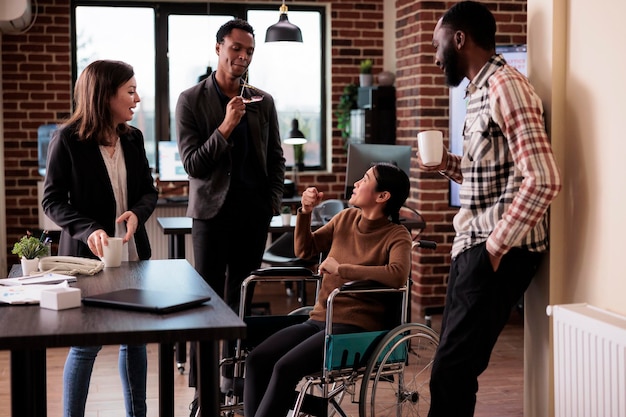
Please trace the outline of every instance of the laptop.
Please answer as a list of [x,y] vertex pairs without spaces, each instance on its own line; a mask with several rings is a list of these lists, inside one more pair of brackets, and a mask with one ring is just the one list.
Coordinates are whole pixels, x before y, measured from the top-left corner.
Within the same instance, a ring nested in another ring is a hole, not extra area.
[[143,311],[162,314],[174,312],[199,306],[210,300],[210,296],[206,295],[197,295],[163,291],[132,288],[128,288],[82,298],[83,303],[87,305],[117,308],[122,309]]

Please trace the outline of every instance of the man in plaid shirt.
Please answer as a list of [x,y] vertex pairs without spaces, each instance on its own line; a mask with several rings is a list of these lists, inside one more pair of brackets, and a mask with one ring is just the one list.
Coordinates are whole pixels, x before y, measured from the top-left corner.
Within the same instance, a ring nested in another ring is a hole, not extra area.
[[487,368],[492,349],[514,306],[526,290],[548,246],[548,207],[562,187],[560,176],[544,125],[542,103],[527,79],[495,52],[496,23],[493,15],[484,5],[470,0],[459,2],[448,10],[435,26],[433,44],[436,50],[436,65],[444,71],[446,84],[457,87],[466,76],[470,80],[466,94],[468,106],[463,131],[463,156],[444,152],[440,166],[425,167],[418,156],[420,167],[427,171],[437,171],[460,184],[461,207],[454,219],[456,235],[452,250],[452,259],[439,345],[431,375],[431,392],[432,400],[429,417],[473,417],[478,387],[477,377]]

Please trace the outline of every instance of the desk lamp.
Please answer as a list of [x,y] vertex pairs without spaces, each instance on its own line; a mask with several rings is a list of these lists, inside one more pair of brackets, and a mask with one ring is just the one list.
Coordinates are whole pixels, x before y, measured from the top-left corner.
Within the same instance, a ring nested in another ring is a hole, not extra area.
[[266,34],[265,42],[278,42],[282,41],[291,42],[303,42],[302,35],[300,28],[288,21],[287,13],[288,9],[283,0],[282,5],[280,8],[280,16],[278,22],[267,29]]
[[284,139],[284,144],[294,145],[294,154],[293,177],[294,187],[297,194],[298,179],[297,181],[298,170],[298,166],[303,163],[303,146],[307,141],[304,135],[299,129],[299,122],[295,117],[292,121],[292,128],[288,135],[288,137]]

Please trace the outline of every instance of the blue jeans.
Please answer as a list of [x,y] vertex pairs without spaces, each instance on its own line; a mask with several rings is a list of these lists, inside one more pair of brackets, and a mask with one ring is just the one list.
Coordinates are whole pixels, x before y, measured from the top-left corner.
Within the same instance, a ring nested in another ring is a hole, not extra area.
[[[84,415],[89,385],[95,359],[102,346],[81,346],[79,347],[71,347],[65,363],[63,379],[64,387],[63,396],[64,417],[83,417]],[[146,396],[147,360],[146,345],[120,345],[118,364],[123,390],[127,417],[146,417]]]

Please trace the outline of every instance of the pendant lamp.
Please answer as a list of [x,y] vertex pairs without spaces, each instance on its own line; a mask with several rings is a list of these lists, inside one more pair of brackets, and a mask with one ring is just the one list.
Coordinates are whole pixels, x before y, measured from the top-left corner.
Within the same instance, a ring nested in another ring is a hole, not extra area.
[[304,154],[304,150],[303,145],[308,142],[304,134],[299,129],[299,124],[298,119],[294,118],[292,121],[292,128],[288,135],[289,136],[282,141],[286,144],[293,145],[294,149],[293,181],[294,185],[297,190],[298,182],[298,171],[303,169],[304,165],[304,160],[303,162]]
[[278,42],[282,41],[287,42],[303,42],[302,35],[300,28],[288,21],[287,13],[288,9],[283,0],[282,5],[280,8],[280,16],[278,22],[267,29],[266,34],[265,42]]
[[287,138],[284,139],[284,143],[292,145],[301,145],[307,143],[307,140],[304,135],[299,129],[299,121],[295,117],[292,121],[292,128]]

